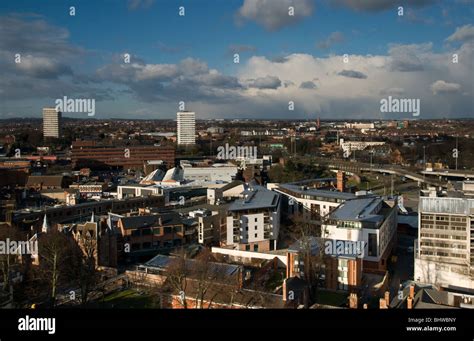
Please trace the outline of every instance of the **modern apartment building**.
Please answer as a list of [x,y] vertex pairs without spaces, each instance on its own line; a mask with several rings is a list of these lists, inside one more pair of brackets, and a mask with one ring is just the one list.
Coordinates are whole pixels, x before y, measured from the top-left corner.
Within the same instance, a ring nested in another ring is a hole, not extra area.
[[[323,284],[326,289],[333,290],[339,290],[356,291],[360,289],[362,285],[362,279],[363,257],[361,257],[355,252],[348,252],[344,254],[337,254],[337,252],[326,253],[328,244],[334,241],[321,238],[313,237],[299,240],[290,246],[287,251],[287,278],[298,277],[310,281],[316,270],[318,262],[323,262],[323,271],[320,275],[319,282]],[[335,245],[345,241],[336,241]],[[314,258],[321,256],[321,259]],[[351,251],[356,250],[353,247]],[[349,250],[346,246],[344,249]]]
[[[290,216],[298,215],[305,221],[319,226],[322,222],[322,219],[336,209],[340,205],[347,200],[356,198],[356,194],[333,190],[325,189],[328,187],[311,187],[306,184],[281,184],[272,189],[281,194],[285,199],[284,211]],[[334,179],[317,179],[321,185],[333,183]],[[337,184],[335,188],[342,188],[342,184]]]
[[43,135],[46,139],[48,137],[55,138],[59,138],[61,133],[61,122],[62,116],[61,112],[57,111],[56,108],[43,108]]
[[225,242],[226,234],[226,223],[227,219],[225,210],[214,211],[204,210],[199,210],[188,213],[190,216],[197,220],[198,226],[198,243],[203,245],[210,246],[220,246],[221,242]]
[[[387,269],[387,261],[396,242],[397,214],[398,207],[396,198],[391,199],[378,196],[371,196],[367,197],[362,197],[346,201],[330,214],[327,220],[322,226],[322,237],[328,240],[360,243],[362,247],[361,257],[363,258],[363,272],[384,273]],[[347,268],[347,266],[343,266],[345,262],[342,258],[338,260],[343,268]],[[341,284],[346,284],[344,279],[348,276],[339,276],[342,280]],[[352,249],[349,253],[352,255]]]
[[195,145],[195,136],[196,132],[195,127],[195,112],[190,112],[185,111],[183,112],[177,112],[177,139],[178,145]]
[[233,245],[240,250],[253,251],[267,251],[276,249],[276,245],[278,237],[280,224],[280,195],[261,186],[253,185],[245,190],[238,199],[231,204],[228,209],[227,224],[227,245]]
[[419,206],[419,233],[415,253],[415,270],[414,279],[419,282],[435,285],[441,288],[449,289],[474,290],[474,199],[463,197],[420,197]]

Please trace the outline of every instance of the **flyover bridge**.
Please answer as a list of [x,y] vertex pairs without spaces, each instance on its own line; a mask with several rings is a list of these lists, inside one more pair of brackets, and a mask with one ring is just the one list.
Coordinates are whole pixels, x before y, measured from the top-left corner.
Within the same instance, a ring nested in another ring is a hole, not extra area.
[[439,187],[447,187],[447,182],[440,181],[436,179],[430,178],[418,173],[399,166],[392,165],[372,164],[345,161],[341,160],[335,160],[319,158],[315,158],[316,163],[323,165],[331,169],[337,169],[354,173],[367,172],[375,172],[395,175],[416,181],[420,183],[424,183],[428,185]]

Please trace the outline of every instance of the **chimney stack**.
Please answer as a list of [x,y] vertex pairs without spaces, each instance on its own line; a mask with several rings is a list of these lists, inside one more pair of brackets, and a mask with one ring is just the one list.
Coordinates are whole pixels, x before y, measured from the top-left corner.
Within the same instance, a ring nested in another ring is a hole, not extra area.
[[339,170],[337,174],[337,190],[340,192],[344,192],[345,187],[344,172]]
[[415,285],[413,284],[410,285],[409,293],[409,297],[412,299],[414,299],[415,291]]
[[283,301],[286,302],[287,300],[287,279],[284,279],[283,283],[282,288]]
[[413,309],[413,299],[410,297],[408,297],[407,300],[407,309]]
[[388,306],[390,303],[390,295],[389,291],[386,291],[384,297],[385,300]]
[[358,307],[358,298],[356,293],[351,293],[349,297],[349,308],[353,309],[357,309]]

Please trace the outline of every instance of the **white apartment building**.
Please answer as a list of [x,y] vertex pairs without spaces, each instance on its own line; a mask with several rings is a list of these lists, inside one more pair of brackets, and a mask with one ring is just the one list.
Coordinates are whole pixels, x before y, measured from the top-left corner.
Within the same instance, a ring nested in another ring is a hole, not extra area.
[[458,198],[450,197],[420,197],[419,206],[419,232],[415,254],[415,270],[414,279],[420,282],[434,285],[447,289],[463,289],[474,290],[474,199],[463,197]]
[[59,138],[61,133],[61,120],[62,116],[61,112],[56,111],[56,108],[43,108],[43,136],[48,137]]
[[363,260],[363,266],[365,270],[377,272],[382,272],[386,270],[387,266],[387,261],[395,244],[396,239],[397,219],[398,207],[396,198],[392,199],[388,199],[378,196],[367,196],[346,201],[330,214],[327,221],[322,226],[322,237],[328,240],[359,242],[363,242],[364,247]]
[[276,248],[280,225],[280,195],[261,186],[252,186],[244,191],[239,199],[233,202],[228,208],[227,223],[227,245],[232,245],[239,250],[259,252],[273,250]]
[[195,112],[188,112],[177,112],[177,139],[178,145],[195,145],[195,136],[196,132],[195,127]]

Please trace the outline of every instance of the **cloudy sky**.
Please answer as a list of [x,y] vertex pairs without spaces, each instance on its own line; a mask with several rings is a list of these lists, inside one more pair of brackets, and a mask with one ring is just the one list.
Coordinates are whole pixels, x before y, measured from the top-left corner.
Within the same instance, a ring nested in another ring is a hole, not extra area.
[[[474,0],[181,0],[89,0],[71,1],[49,0],[5,0],[0,3],[0,118],[40,117],[42,107],[54,105],[56,99],[62,97],[96,99],[96,118],[174,118],[180,101],[199,118],[368,118],[385,119],[410,117],[411,113],[380,113],[380,100],[389,97],[421,100],[420,118],[439,118],[474,117]],[[87,117],[87,113],[67,113],[72,117]],[[403,16],[398,16],[399,6],[403,6]],[[289,101],[294,102],[294,111],[289,110]],[[74,6],[75,15],[71,15],[70,6]],[[180,6],[184,6],[184,15],[180,15]]]

